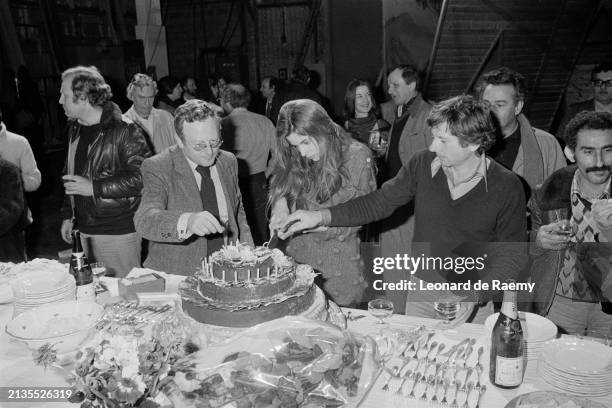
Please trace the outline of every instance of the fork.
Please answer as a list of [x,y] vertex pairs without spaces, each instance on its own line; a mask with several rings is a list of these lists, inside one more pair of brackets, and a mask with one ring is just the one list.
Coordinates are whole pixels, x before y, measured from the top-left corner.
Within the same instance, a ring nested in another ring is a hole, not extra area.
[[484,351],[484,349],[482,345],[478,350],[476,367],[478,368],[479,367],[482,372],[483,368],[481,364],[481,357]]
[[395,393],[395,394],[400,395],[402,394],[401,391],[403,387],[406,382],[412,375],[412,370],[409,369],[403,379]]
[[417,397],[415,395],[415,391],[417,387],[418,383],[419,384],[422,377],[422,375],[421,374],[417,372],[415,378],[414,384],[411,391],[409,395],[409,397],[413,398]]
[[399,367],[398,366],[394,366],[393,369],[393,371],[389,373],[389,376],[387,380],[384,385],[383,384],[382,390],[387,391],[389,390],[389,384],[392,378],[394,378],[396,374]]
[[431,354],[431,350],[428,354],[427,359],[433,362],[436,362],[437,355],[442,352],[445,348],[446,346],[445,344],[441,342],[438,347],[434,352],[432,356]]

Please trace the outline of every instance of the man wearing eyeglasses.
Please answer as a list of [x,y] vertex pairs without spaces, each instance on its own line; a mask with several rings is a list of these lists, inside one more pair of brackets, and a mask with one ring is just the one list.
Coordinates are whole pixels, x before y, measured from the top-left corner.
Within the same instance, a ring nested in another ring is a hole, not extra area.
[[600,64],[595,66],[591,72],[591,84],[594,98],[572,104],[568,108],[562,120],[557,132],[557,139],[564,140],[564,132],[569,121],[578,113],[584,111],[607,112],[612,114],[612,62]]
[[213,106],[203,101],[194,99],[186,102],[176,110],[174,124],[178,139],[178,144],[143,162],[141,170],[143,178],[142,202],[134,217],[137,233],[150,241],[149,254],[144,263],[145,267],[180,275],[191,275],[200,267],[201,259],[220,249],[224,243],[238,241],[254,244],[246,218],[238,185],[238,164],[234,155],[221,150],[220,123]]

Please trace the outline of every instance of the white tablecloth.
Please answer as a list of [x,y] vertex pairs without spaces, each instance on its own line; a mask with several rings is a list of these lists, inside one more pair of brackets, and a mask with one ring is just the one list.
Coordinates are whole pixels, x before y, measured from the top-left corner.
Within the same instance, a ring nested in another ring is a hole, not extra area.
[[[0,387],[14,386],[33,387],[67,386],[62,374],[58,369],[52,368],[46,370],[33,364],[31,352],[22,344],[14,341],[8,337],[4,330],[0,330]],[[459,341],[467,337],[477,338],[478,343],[486,345],[482,360],[485,371],[481,379],[488,388],[481,401],[480,408],[502,408],[517,395],[533,391],[551,389],[536,373],[537,362],[529,361],[523,383],[517,390],[503,390],[490,385],[488,378],[488,341],[485,337],[483,325],[463,324],[439,335],[445,337],[451,341]],[[364,408],[401,407],[434,407],[434,405],[396,395],[394,392],[383,391],[382,386],[386,378],[381,376],[361,405]],[[376,334],[380,329],[380,325],[375,325],[375,319],[368,315],[367,311],[351,309],[351,315],[356,316],[362,315],[366,317],[349,322],[349,329],[364,334]],[[388,320],[390,328],[411,328],[419,325],[434,326],[437,321],[400,315],[393,315]],[[65,407],[74,408],[78,406],[67,402],[16,403],[0,402],[0,407],[13,407],[17,408],[44,407],[54,408]],[[0,305],[0,324],[2,329],[12,316],[12,305]],[[605,406],[612,407],[612,394],[605,397],[592,399],[603,403]]]

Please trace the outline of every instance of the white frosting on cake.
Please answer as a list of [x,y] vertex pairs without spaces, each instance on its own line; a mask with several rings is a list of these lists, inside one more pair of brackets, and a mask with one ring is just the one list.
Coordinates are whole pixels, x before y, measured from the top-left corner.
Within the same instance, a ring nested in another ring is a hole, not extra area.
[[236,266],[246,266],[264,262],[267,258],[272,257],[274,264],[281,268],[287,268],[293,265],[292,261],[278,249],[270,249],[264,246],[254,247],[244,243],[238,242],[228,245],[224,245],[221,249],[210,256],[210,262],[219,263],[230,263]]

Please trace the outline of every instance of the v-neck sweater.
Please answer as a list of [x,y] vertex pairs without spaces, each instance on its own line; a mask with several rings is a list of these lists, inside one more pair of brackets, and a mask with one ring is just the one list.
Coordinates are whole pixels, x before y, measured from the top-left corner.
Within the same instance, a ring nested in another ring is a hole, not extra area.
[[446,174],[440,170],[432,177],[431,163],[435,156],[433,152],[423,151],[414,155],[408,163],[400,169],[397,176],[387,182],[377,191],[331,208],[331,226],[352,226],[365,224],[388,217],[395,209],[413,200],[415,205],[415,225],[412,252],[408,247],[405,251],[415,257],[480,257],[486,255],[486,268],[482,271],[474,270],[470,273],[458,274],[452,271],[417,270],[416,275],[427,282],[452,281],[463,281],[467,279],[500,280],[515,277],[527,262],[526,244],[512,244],[526,242],[526,201],[521,183],[517,176],[496,162],[492,160],[487,171],[487,182],[483,179],[467,193],[456,199],[451,198]]

